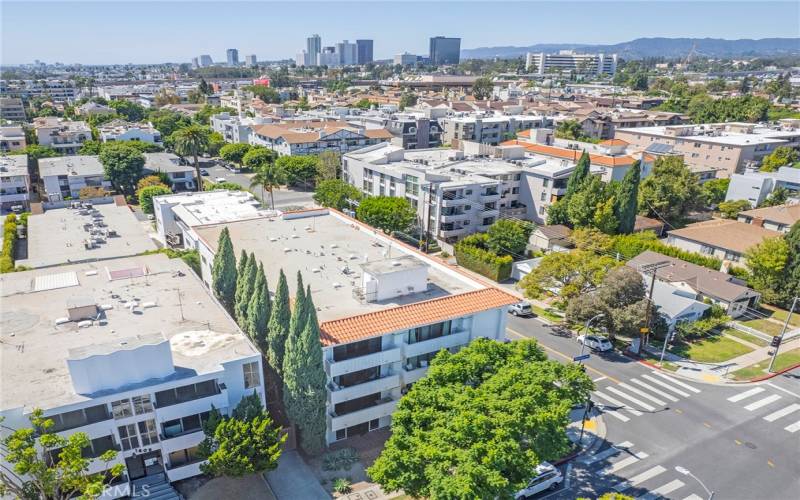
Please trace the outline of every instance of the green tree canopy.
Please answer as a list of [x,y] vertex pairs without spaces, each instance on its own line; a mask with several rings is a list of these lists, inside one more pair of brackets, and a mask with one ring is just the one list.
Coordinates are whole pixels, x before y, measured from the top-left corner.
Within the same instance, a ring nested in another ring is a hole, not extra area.
[[711,179],[702,184],[700,188],[701,199],[708,206],[714,206],[724,201],[730,183],[730,179]]
[[656,160],[652,173],[641,182],[638,194],[638,211],[650,217],[665,219],[671,224],[679,224],[689,211],[697,207],[703,197],[702,192],[697,176],[692,173],[680,157],[660,157]]
[[247,311],[247,331],[262,353],[266,353],[268,349],[267,333],[268,323],[271,313],[271,305],[268,286],[262,262],[259,263],[251,293],[252,297],[250,299]]
[[161,133],[163,138],[168,138],[176,131],[191,124],[190,119],[184,115],[170,110],[163,109],[161,110],[150,111],[149,120],[157,130]]
[[773,172],[784,166],[800,166],[797,162],[800,161],[800,154],[796,149],[785,146],[777,148],[770,154],[763,158],[760,169],[761,172]]
[[748,200],[732,200],[723,202],[718,205],[718,209],[722,217],[726,219],[736,219],[740,212],[753,208]]
[[533,225],[526,221],[507,219],[500,219],[491,225],[487,230],[488,239],[487,244],[488,249],[498,255],[510,255],[514,258],[524,258],[526,254],[526,249],[530,235],[533,230]]
[[249,256],[243,249],[237,264],[237,279],[235,293],[234,318],[243,331],[247,332],[247,325],[248,308],[253,294],[257,273],[257,265],[254,255]]
[[142,188],[138,192],[139,206],[145,214],[152,214],[154,209],[152,198],[156,196],[171,194],[172,190],[166,185],[153,185]]
[[112,100],[107,104],[119,115],[129,122],[139,122],[145,119],[147,115],[147,110],[142,106],[133,102],[125,100]]
[[529,298],[539,298],[549,293],[556,291],[562,300],[567,300],[595,289],[601,282],[610,269],[620,264],[612,258],[605,256],[600,256],[585,250],[574,250],[569,252],[553,252],[546,255],[542,260],[539,266],[521,280],[519,284]]
[[626,173],[619,187],[615,202],[614,215],[619,224],[618,228],[618,232],[622,234],[627,234],[632,233],[635,225],[635,218],[637,213],[638,195],[640,179],[640,163],[637,159]]
[[276,165],[285,173],[287,185],[298,185],[309,186],[315,181],[318,171],[319,159],[315,156],[282,156],[275,161]]
[[388,233],[395,231],[403,232],[408,230],[412,225],[416,219],[416,212],[407,200],[403,198],[384,196],[377,196],[363,199],[358,206],[356,214],[358,219],[372,226],[383,230]]
[[[263,153],[259,152],[249,157],[251,165],[261,165],[255,168],[255,174],[251,179],[250,189],[260,186],[262,191],[262,202],[264,197],[264,190],[270,194],[270,203],[273,210],[275,209],[274,194],[274,190],[277,189],[286,182],[286,175],[283,169],[276,163],[270,160]],[[258,162],[254,161],[256,155],[261,158]],[[245,161],[249,160],[246,154]]]
[[103,165],[105,174],[118,191],[125,194],[134,194],[137,182],[141,178],[143,169],[145,162],[145,158],[141,152],[135,147],[126,142],[116,142],[104,146],[99,156],[99,160]]
[[235,143],[231,144],[227,144],[220,148],[219,154],[222,159],[228,162],[240,165],[242,165],[245,156],[252,148],[251,144],[243,143]]
[[784,239],[788,245],[788,255],[782,282],[780,288],[779,305],[786,308],[791,307],[793,298],[800,296],[800,221],[794,223],[789,232],[784,235]]
[[291,318],[291,312],[289,304],[289,291],[286,276],[281,268],[270,317],[268,325],[268,349],[265,355],[270,366],[281,376],[283,369],[285,344],[289,333],[289,326]]
[[575,193],[584,186],[584,181],[590,174],[590,165],[591,163],[589,154],[584,149],[577,163],[575,168],[568,178],[566,192],[565,196],[569,197]]
[[221,232],[218,239],[218,247],[212,265],[212,278],[214,294],[228,311],[232,313],[235,303],[235,295],[237,276],[236,260],[228,228],[224,227]]
[[475,99],[480,100],[484,100],[490,98],[492,94],[494,86],[492,79],[489,77],[479,77],[474,83],[472,89],[472,94]]
[[341,158],[340,154],[334,151],[325,151],[318,155],[318,163],[317,182],[325,180],[330,180],[339,178],[341,175]]
[[566,365],[550,360],[534,340],[523,340],[506,344],[479,337],[454,355],[443,349],[434,358],[426,376],[415,383],[401,400],[392,418],[392,434],[378,458],[368,470],[368,475],[386,491],[403,490],[412,497],[436,499],[469,498],[509,498],[529,480],[536,465],[545,460],[554,460],[569,452],[570,444],[565,432],[571,407],[586,400],[593,386],[589,377],[575,364]]
[[362,196],[360,191],[355,187],[344,181],[339,179],[331,179],[318,182],[313,197],[314,201],[322,206],[335,208],[339,210],[343,210],[350,207],[346,200],[349,199],[356,200],[360,200]]
[[[176,152],[182,156],[192,156],[196,179],[202,179],[199,161],[199,155],[207,151],[211,138],[211,130],[207,127],[196,125],[189,125],[175,131],[170,137],[170,141],[174,146]],[[202,191],[202,183],[198,182],[197,191]]]
[[779,300],[779,291],[782,283],[785,278],[784,274],[789,257],[789,245],[783,237],[767,238],[760,243],[748,249],[745,254],[747,266],[750,272],[750,278],[749,283],[754,289],[762,294],[762,299],[768,303],[774,303]]

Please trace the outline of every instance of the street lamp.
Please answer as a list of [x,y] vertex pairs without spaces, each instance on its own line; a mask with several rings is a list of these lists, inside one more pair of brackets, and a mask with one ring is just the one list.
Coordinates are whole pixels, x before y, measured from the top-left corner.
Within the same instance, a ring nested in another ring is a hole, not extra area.
[[676,466],[675,471],[683,475],[687,475],[693,478],[698,482],[708,495],[708,500],[713,500],[714,492],[708,489],[702,481],[698,477],[693,474],[687,469],[681,466]]
[[[585,330],[588,334],[591,323],[597,319],[604,317],[605,315],[604,313],[600,313],[591,318],[587,321],[585,326]],[[585,349],[585,345],[586,339],[585,336],[583,342],[581,342],[581,347],[580,356],[583,356]],[[582,359],[580,359],[578,364],[582,364]]]

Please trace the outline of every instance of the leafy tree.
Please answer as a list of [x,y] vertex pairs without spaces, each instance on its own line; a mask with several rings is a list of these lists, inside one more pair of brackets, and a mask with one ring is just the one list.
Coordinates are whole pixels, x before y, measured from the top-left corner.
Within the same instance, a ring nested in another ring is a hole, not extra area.
[[762,202],[758,207],[761,208],[781,205],[786,204],[790,196],[790,191],[786,188],[781,186],[774,189]]
[[198,86],[198,90],[204,95],[209,95],[213,94],[213,90],[211,86],[207,83],[205,79],[201,77],[201,80]]
[[587,227],[585,228],[577,228],[570,234],[570,239],[578,250],[586,250],[597,253],[610,253],[615,239],[595,227]]
[[262,353],[266,352],[268,348],[267,343],[267,328],[271,313],[271,307],[267,282],[262,263],[259,263],[255,281],[252,290],[252,296],[247,311],[247,317],[248,333],[255,342]]
[[361,98],[355,105],[355,107],[365,110],[367,110],[371,108],[372,104],[370,100],[366,98]]
[[244,87],[242,89],[253,93],[254,95],[265,103],[280,103],[281,99],[279,93],[273,88],[262,85],[253,85]]
[[775,303],[778,298],[779,289],[785,277],[784,273],[789,257],[789,245],[783,237],[767,238],[760,243],[748,249],[745,255],[748,268],[750,272],[749,284],[762,295],[763,300],[769,303]]
[[791,166],[800,160],[800,153],[791,147],[783,146],[777,148],[770,154],[763,158],[760,169],[761,172],[773,172],[784,166]]
[[569,451],[570,445],[565,432],[571,406],[585,401],[593,387],[590,378],[575,364],[566,365],[550,360],[534,340],[523,340],[506,344],[479,337],[454,355],[443,349],[436,355],[426,376],[415,383],[401,400],[392,418],[392,434],[380,455],[367,472],[386,491],[402,490],[408,495],[419,498],[510,498],[530,480],[531,472],[541,461],[558,459]]
[[739,213],[752,208],[750,202],[747,200],[732,200],[723,202],[718,205],[718,209],[722,217],[726,219],[736,219]]
[[718,93],[722,92],[726,90],[727,86],[726,80],[723,78],[716,78],[710,81],[706,84],[706,88],[708,92],[714,93]]
[[79,190],[79,199],[86,199],[101,198],[106,196],[110,193],[100,186],[85,186]]
[[141,178],[137,183],[137,192],[142,189],[146,187],[160,185],[167,186],[170,181],[166,173],[158,172],[157,174],[149,175]]
[[209,134],[209,142],[206,151],[209,155],[214,156],[218,156],[219,152],[226,144],[224,137],[219,133],[214,131]]
[[567,212],[569,219],[570,225],[574,227],[583,227],[592,225],[594,221],[594,216],[598,206],[603,204],[605,196],[603,183],[598,176],[590,176],[584,180],[580,189],[569,197],[567,203]]
[[618,232],[622,234],[627,234],[633,232],[637,208],[640,177],[640,163],[637,159],[626,173],[622,180],[616,200],[614,215],[619,223]]
[[519,284],[529,298],[539,298],[557,289],[560,299],[566,300],[590,291],[597,287],[610,269],[618,265],[616,261],[609,257],[596,255],[592,252],[581,250],[574,250],[569,252],[555,252],[547,254],[542,260],[539,266],[521,280]]
[[603,233],[607,235],[615,234],[619,226],[619,222],[614,213],[615,201],[615,197],[611,196],[606,201],[598,203],[595,210],[592,221],[592,225]]
[[[182,156],[192,156],[196,179],[202,179],[199,161],[199,155],[206,151],[209,145],[210,137],[210,129],[199,125],[189,125],[174,132],[170,137],[176,151]],[[198,182],[197,191],[202,191],[202,185]]]
[[184,115],[170,110],[157,110],[149,112],[149,120],[153,125],[161,134],[165,138],[169,138],[174,132],[191,124],[190,119]]
[[112,100],[107,105],[114,109],[117,114],[122,116],[126,121],[133,122],[140,122],[146,118],[147,110],[142,106],[133,102],[125,100]]
[[171,194],[172,190],[168,187],[163,185],[153,185],[142,188],[138,192],[138,196],[140,207],[145,214],[153,214],[154,208],[152,198],[156,196]]
[[638,71],[630,76],[626,84],[633,90],[639,90],[639,91],[648,89],[648,77],[646,72],[642,71]]
[[302,185],[307,186],[314,181],[317,175],[319,161],[317,157],[313,156],[281,156],[275,162],[277,167],[285,173],[287,185]]
[[251,146],[248,151],[245,152],[241,160],[243,165],[248,168],[255,171],[270,163],[275,163],[276,154],[270,149],[260,146]]
[[569,198],[565,196],[554,203],[547,209],[547,219],[546,221],[548,225],[565,225],[569,224],[568,206]]
[[487,244],[488,249],[498,255],[508,255],[519,258],[526,256],[526,249],[533,226],[529,222],[509,219],[500,219],[494,223],[488,228],[487,233],[488,237]]
[[103,165],[105,174],[110,180],[117,190],[125,194],[133,194],[137,183],[141,177],[145,162],[145,158],[141,152],[126,142],[118,142],[105,145],[99,156],[99,160]]
[[248,331],[247,325],[248,307],[253,294],[257,274],[257,266],[254,255],[248,256],[246,252],[242,250],[237,266],[237,279],[235,295],[234,317],[238,325],[246,332]]
[[794,223],[789,232],[784,235],[784,239],[788,246],[788,255],[782,282],[780,288],[779,305],[786,308],[791,308],[793,297],[800,296],[800,221]]
[[703,193],[696,175],[691,172],[680,157],[661,157],[656,160],[652,173],[641,182],[638,195],[638,204],[639,212],[651,217],[666,219],[671,224],[678,224],[690,210],[696,207]]
[[212,266],[212,278],[214,294],[228,311],[232,313],[235,302],[235,293],[237,278],[236,260],[228,228],[224,227],[219,235],[217,252],[214,258]]
[[[236,110],[228,107],[214,106],[206,104],[196,113],[193,119],[198,124],[206,126],[210,124],[210,117],[213,115],[225,112],[235,114]],[[205,101],[205,97],[202,97],[202,101]]]
[[341,156],[336,151],[326,151],[318,155],[317,176],[317,182],[327,180],[338,179],[341,175]]
[[490,98],[493,92],[494,86],[491,77],[479,77],[474,83],[472,89],[472,94],[476,100],[484,100]]
[[383,230],[388,233],[395,231],[406,231],[413,224],[416,219],[416,212],[407,200],[403,198],[384,196],[377,196],[363,199],[358,206],[356,214],[358,219],[372,226]]
[[560,138],[569,140],[584,141],[590,140],[591,138],[585,134],[580,123],[577,120],[571,119],[560,122],[557,126],[554,134],[556,138]]
[[251,144],[243,143],[235,143],[231,144],[227,144],[220,149],[219,153],[221,158],[226,161],[232,163],[239,165],[243,165],[243,160],[245,156],[252,148]]
[[[700,193],[702,201],[708,206],[714,206],[724,201],[730,183],[730,179],[712,179],[707,181],[700,186]],[[643,190],[647,179],[643,183]]]
[[417,95],[411,92],[404,92],[401,96],[399,102],[399,108],[401,111],[409,107],[416,106],[418,99]]
[[253,403],[250,396],[242,399],[230,418],[221,417],[218,412],[204,424],[205,439],[199,445],[199,455],[208,461],[200,466],[202,472],[211,476],[220,476],[237,477],[276,469],[286,436],[273,422],[260,403],[261,409],[258,413],[252,411]]
[[[124,471],[124,464],[108,465],[117,457],[117,452],[112,450],[106,451],[95,459],[85,457],[84,453],[92,444],[86,433],[80,432],[75,433],[66,438],[58,435],[53,429],[54,421],[44,417],[41,409],[35,409],[29,417],[31,427],[14,430],[3,439],[3,460],[11,466],[0,468],[0,495],[13,495],[18,498],[30,498],[67,499],[80,496],[87,498],[95,498],[101,495],[105,483],[119,477]],[[108,471],[106,475],[88,473],[94,461],[103,462]]]
[[269,162],[264,164],[257,169],[255,174],[251,179],[250,189],[260,186],[262,191],[262,200],[264,199],[264,190],[270,194],[270,204],[272,209],[275,210],[274,194],[274,190],[279,188],[285,181],[285,173],[275,162]]
[[749,122],[766,121],[771,104],[766,98],[747,95],[730,98],[714,99],[706,94],[700,94],[690,98],[686,111],[691,117],[694,123],[714,123],[734,121]]
[[203,182],[203,191],[223,190],[240,191],[244,188],[240,185],[229,181],[217,183],[205,180]]
[[584,149],[573,171],[567,181],[566,193],[565,196],[568,197],[573,195],[584,186],[584,182],[590,174],[590,163],[591,163],[589,154]]
[[281,268],[268,326],[268,330],[267,339],[268,347],[265,355],[271,367],[281,376],[283,367],[285,343],[289,333],[289,327],[291,319],[291,313],[289,303],[289,292],[286,277]]
[[83,142],[80,149],[78,151],[78,155],[99,155],[102,149],[103,143],[99,141],[92,140],[88,140]]
[[322,206],[335,208],[341,210],[349,208],[349,204],[346,201],[347,199],[360,200],[362,195],[360,191],[355,187],[344,181],[339,179],[331,179],[318,182],[313,197],[314,201]]

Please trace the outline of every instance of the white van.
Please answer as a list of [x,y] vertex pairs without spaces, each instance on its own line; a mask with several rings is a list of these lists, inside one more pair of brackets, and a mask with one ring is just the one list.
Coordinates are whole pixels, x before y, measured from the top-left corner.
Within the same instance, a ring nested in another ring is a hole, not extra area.
[[544,491],[549,490],[555,490],[560,486],[563,481],[563,477],[560,471],[550,463],[546,462],[542,462],[536,467],[535,471],[536,475],[530,480],[527,486],[515,494],[515,499],[525,499]]

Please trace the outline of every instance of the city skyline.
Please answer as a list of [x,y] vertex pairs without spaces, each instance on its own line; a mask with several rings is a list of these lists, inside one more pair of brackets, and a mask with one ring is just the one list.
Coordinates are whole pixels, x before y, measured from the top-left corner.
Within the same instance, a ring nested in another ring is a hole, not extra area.
[[[425,9],[426,17],[416,16],[415,2],[304,2],[302,20],[296,14],[297,3],[257,2],[225,3],[209,1],[158,2],[160,16],[152,16],[149,9],[132,8],[129,2],[105,2],[100,9],[97,2],[35,2],[39,7],[32,14],[29,2],[2,2],[2,63],[9,65],[30,63],[37,59],[50,63],[105,64],[187,62],[201,54],[210,54],[215,61],[224,61],[227,48],[237,48],[240,54],[258,54],[261,61],[292,59],[311,33],[320,33],[324,44],[339,40],[374,39],[374,59],[389,59],[398,53],[427,54],[430,36],[461,37],[463,49],[491,46],[525,46],[540,43],[618,43],[642,37],[706,37],[732,39],[746,38],[798,37],[797,23],[800,7],[796,2],[615,2],[611,3],[571,2],[569,29],[564,29],[563,2],[513,2],[491,3],[491,8],[498,14],[512,9],[517,26],[536,26],[535,30],[509,29],[508,16],[486,17],[487,2],[447,2],[448,9]],[[454,12],[459,12],[456,27],[447,26]],[[95,29],[75,30],[81,24],[95,26]],[[196,37],[205,30],[216,34],[210,37]],[[249,16],[240,16],[241,8],[248,8]],[[126,23],[119,25],[119,15],[125,15]],[[718,16],[723,8],[731,16]],[[274,28],[263,30],[266,21]],[[652,19],[660,19],[657,27]]]

